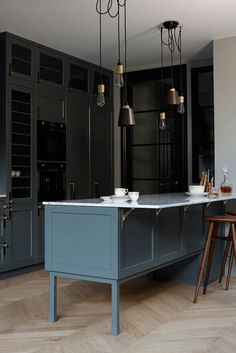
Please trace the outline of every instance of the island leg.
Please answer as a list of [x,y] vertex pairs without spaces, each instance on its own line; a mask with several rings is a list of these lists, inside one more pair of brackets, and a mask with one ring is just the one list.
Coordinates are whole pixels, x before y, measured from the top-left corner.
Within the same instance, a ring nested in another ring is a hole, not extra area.
[[120,292],[120,286],[119,282],[114,280],[112,283],[112,322],[111,331],[112,335],[116,336],[119,335],[120,331],[119,314],[119,310]]
[[49,282],[50,280],[49,287],[49,322],[53,322],[57,321],[57,276],[52,273],[50,273],[50,277]]

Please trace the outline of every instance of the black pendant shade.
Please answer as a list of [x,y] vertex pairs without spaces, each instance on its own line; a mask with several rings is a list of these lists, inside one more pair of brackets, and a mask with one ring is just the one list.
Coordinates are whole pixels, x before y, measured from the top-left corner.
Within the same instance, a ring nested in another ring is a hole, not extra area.
[[135,125],[135,120],[134,113],[132,108],[130,108],[128,104],[125,104],[120,110],[118,124],[118,126],[131,126]]
[[171,88],[168,93],[168,97],[167,100],[168,104],[178,105],[179,103],[179,99],[178,92],[173,88]]

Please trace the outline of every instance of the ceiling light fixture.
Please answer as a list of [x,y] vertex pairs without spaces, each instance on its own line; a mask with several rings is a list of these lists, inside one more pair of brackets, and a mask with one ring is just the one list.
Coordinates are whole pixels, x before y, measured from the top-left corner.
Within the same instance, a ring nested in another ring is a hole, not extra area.
[[[99,57],[100,75],[100,83],[98,84],[97,91],[97,104],[99,107],[103,107],[105,104],[105,85],[103,84],[102,75],[102,19],[101,0],[98,0],[97,3],[97,10],[99,14]],[[99,11],[98,8],[98,2],[99,4]]]
[[[163,39],[164,35],[161,35],[161,44],[166,46],[169,50],[170,54],[171,68],[171,87],[168,93],[168,98],[167,100],[168,104],[177,105],[179,105],[180,103],[179,97],[174,85],[174,76],[173,57],[176,49],[176,47],[180,54],[180,61],[182,57],[181,46],[181,27],[177,21],[167,21],[163,23],[161,27],[161,31],[165,32],[166,40]],[[181,104],[183,103],[183,98],[181,98]],[[178,35],[177,32],[177,28],[179,31]],[[181,74],[182,76],[182,71]]]
[[118,25],[118,62],[115,71],[115,82],[116,86],[120,88],[124,86],[124,81],[123,77],[124,69],[123,65],[121,62],[121,56],[120,39],[120,7],[118,4],[118,13],[117,17]]
[[[126,6],[127,0],[117,0],[113,2],[113,0],[107,0],[107,5],[105,9],[106,10],[102,10],[102,0],[97,0],[96,5],[96,10],[100,17],[100,71],[101,69],[101,16],[108,14],[112,19],[117,17],[118,25],[118,60],[115,71],[115,83],[119,88],[124,87],[123,95],[124,99],[123,102],[124,102],[123,106],[120,111],[118,125],[121,126],[130,126],[135,125],[135,121],[134,116],[133,109],[130,108],[127,102],[127,14],[127,8]],[[121,59],[120,30],[120,11],[122,7],[124,10],[124,27],[125,47],[124,51],[125,61],[125,67],[122,66]],[[101,84],[98,85],[98,96],[103,90],[103,95],[105,87],[102,81],[102,74],[101,77]],[[116,4],[117,8],[116,7],[115,12],[113,4]]]
[[[162,104],[164,104],[164,82],[163,65],[163,29],[161,26],[161,88]],[[165,130],[166,128],[166,113],[162,111],[161,113],[160,111],[159,124],[159,129],[161,130]]]
[[123,107],[120,110],[118,122],[118,126],[122,127],[135,125],[135,119],[133,110],[129,105],[127,102],[127,13],[126,2],[125,0],[124,13],[124,26],[125,46],[125,71],[124,90],[124,100],[123,98],[124,103]]

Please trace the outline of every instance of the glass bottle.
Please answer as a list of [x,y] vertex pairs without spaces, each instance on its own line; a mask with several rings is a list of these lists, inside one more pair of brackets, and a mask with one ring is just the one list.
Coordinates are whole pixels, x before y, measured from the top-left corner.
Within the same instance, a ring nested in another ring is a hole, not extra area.
[[232,185],[229,181],[228,175],[228,171],[227,167],[225,167],[223,168],[224,174],[224,179],[222,183],[220,184],[220,188],[221,194],[225,194],[230,195],[232,191]]

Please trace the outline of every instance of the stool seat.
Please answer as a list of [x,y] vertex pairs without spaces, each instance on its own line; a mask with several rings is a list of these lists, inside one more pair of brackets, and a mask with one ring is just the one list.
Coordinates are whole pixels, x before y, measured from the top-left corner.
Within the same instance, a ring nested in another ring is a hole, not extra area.
[[236,212],[232,211],[228,211],[227,214],[233,216],[235,216],[236,218]]
[[[221,282],[224,272],[227,258],[230,251],[230,258],[227,277],[226,284],[226,289],[228,289],[233,264],[233,260],[236,260],[236,211],[234,215],[230,214],[226,215],[219,215],[205,216],[204,219],[205,221],[210,223],[207,235],[199,272],[198,279],[195,290],[194,298],[193,302],[196,303],[201,283],[204,273],[206,266],[206,275],[204,281],[204,285],[203,294],[205,294],[207,289],[210,272],[213,256],[215,244],[217,239],[226,240],[226,246],[224,254],[223,262],[221,266],[219,281]],[[230,225],[228,237],[223,236],[219,236],[217,233],[219,226],[222,222],[222,224],[229,223]]]
[[222,215],[206,216],[205,215],[204,220],[208,222],[212,222],[217,223],[221,222],[232,223],[236,223],[236,214],[235,212],[235,216],[228,214],[230,215]]

